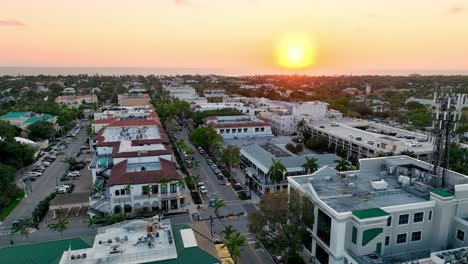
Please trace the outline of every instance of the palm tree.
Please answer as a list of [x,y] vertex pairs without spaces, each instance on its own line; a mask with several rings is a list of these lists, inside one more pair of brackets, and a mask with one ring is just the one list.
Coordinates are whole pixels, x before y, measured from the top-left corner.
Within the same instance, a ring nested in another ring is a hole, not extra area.
[[219,218],[218,212],[220,208],[224,207],[225,205],[224,200],[222,199],[218,199],[220,200],[216,200],[216,201],[213,206],[213,207],[215,211],[216,216]]
[[53,230],[54,231],[59,232],[61,237],[62,237],[62,234],[68,227],[69,222],[62,218],[57,221],[59,222],[53,223],[48,224],[49,229]]
[[317,159],[313,157],[309,158],[310,157],[306,157],[305,163],[302,166],[306,172],[307,174],[312,173],[318,170],[318,168]]
[[30,218],[26,218],[22,220],[18,222],[18,224],[13,227],[13,231],[11,234],[11,236],[16,233],[20,233],[21,235],[25,236],[28,241],[29,241],[29,228],[33,226],[34,225],[32,219]]
[[284,179],[284,175],[286,174],[286,169],[282,163],[281,160],[276,160],[272,158],[272,164],[270,167],[265,179],[268,178],[274,182],[279,183]]
[[239,257],[241,253],[242,247],[246,246],[246,237],[237,231],[236,231],[230,235],[227,239],[226,243],[223,247],[228,249],[230,253],[232,258],[237,262],[238,258]]
[[400,151],[400,155],[404,155],[415,158],[416,156],[415,152],[410,150],[405,150],[401,152]]
[[86,224],[87,223],[89,228],[93,228],[96,227],[97,222],[98,218],[98,216],[88,216],[90,217],[86,220]]
[[232,234],[237,231],[233,228],[232,224],[225,227],[225,229],[220,233],[223,234],[224,234],[225,240],[227,240],[231,234]]
[[93,188],[93,194],[100,194],[98,195],[102,194],[103,189],[104,191],[104,186],[102,185],[94,185]]
[[[126,195],[129,195],[129,201],[131,204],[131,195],[130,197],[131,191],[133,188],[131,184],[127,184],[126,186],[125,184],[124,190]],[[124,212],[125,210],[125,204],[124,206]]]
[[296,126],[296,128],[300,133],[301,131],[302,137],[303,135],[307,124],[306,121],[303,119],[301,119]]
[[341,160],[336,160],[334,161],[338,163],[337,164],[335,168],[336,170],[341,171],[346,171],[350,169],[351,167],[351,165],[348,160],[347,160],[343,158],[339,159]]

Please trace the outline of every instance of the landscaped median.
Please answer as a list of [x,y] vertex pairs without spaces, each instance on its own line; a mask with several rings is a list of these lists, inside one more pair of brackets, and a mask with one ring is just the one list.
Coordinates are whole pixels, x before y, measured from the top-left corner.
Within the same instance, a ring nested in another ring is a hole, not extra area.
[[0,221],[3,221],[16,207],[21,201],[24,197],[24,192],[22,191],[18,191],[17,193],[10,201],[0,212]]

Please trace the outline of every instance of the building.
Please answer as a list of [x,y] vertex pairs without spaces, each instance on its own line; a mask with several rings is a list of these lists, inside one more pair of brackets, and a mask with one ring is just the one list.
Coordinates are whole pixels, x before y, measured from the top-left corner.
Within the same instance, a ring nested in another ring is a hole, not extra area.
[[162,89],[168,92],[169,92],[170,96],[174,98],[176,98],[180,100],[184,100],[188,101],[197,99],[198,97],[196,90],[192,87],[188,85],[180,86],[167,85],[163,85]]
[[468,244],[468,239],[465,235],[468,231],[468,212],[466,204],[468,200],[468,176],[451,171],[447,171],[446,181],[447,185],[442,188],[437,188],[440,184],[440,177],[432,174],[433,165],[425,162],[405,156],[359,159],[360,170],[341,172],[325,167],[310,175],[288,177],[289,195],[301,194],[309,204],[305,207],[314,212],[314,221],[307,222],[309,234],[303,245],[302,255],[308,260],[323,264],[348,263],[400,263],[411,260],[428,258],[431,252],[464,246]]
[[[244,146],[241,149],[240,154],[242,163],[245,168],[244,172],[248,178],[248,182],[249,188],[261,196],[269,192],[274,192],[274,190],[287,189],[287,177],[297,175],[303,175],[307,173],[302,166],[305,162],[307,158],[316,158],[319,167],[328,166],[335,166],[335,160],[340,158],[334,154],[315,154],[298,156],[282,149],[274,144],[267,143],[261,145],[255,144]],[[266,176],[274,160],[280,160],[283,165],[286,169],[285,178],[282,182],[276,183],[266,177]]]
[[78,108],[82,105],[87,104],[94,104],[98,102],[98,100],[97,96],[93,94],[94,95],[88,95],[76,96],[72,95],[68,96],[58,96],[55,100],[56,103],[67,106],[69,108]]
[[122,213],[132,214],[143,211],[158,212],[162,211],[181,212],[185,210],[185,199],[187,191],[182,181],[182,176],[177,170],[174,161],[172,149],[168,138],[162,127],[158,117],[152,111],[149,115],[141,117],[121,117],[113,116],[103,119],[94,121],[93,128],[97,131],[93,144],[96,151],[90,165],[94,186],[102,186],[104,191],[91,196],[90,201],[91,212],[116,213]]
[[75,88],[71,87],[66,87],[68,88],[64,88],[62,92],[63,94],[67,94],[72,95],[76,94]]
[[226,97],[226,90],[224,89],[206,89],[202,92],[204,93],[204,97],[208,98],[211,97]]
[[349,159],[356,159],[374,157],[378,155],[393,155],[408,151],[414,152],[414,155],[419,159],[429,161],[433,150],[433,145],[428,135],[388,126],[370,121],[355,119],[345,119],[337,121],[316,121],[312,122],[307,126],[306,133],[309,133],[312,138],[323,140],[331,150],[344,155]]
[[32,112],[10,112],[0,117],[0,119],[9,122],[9,123],[22,129],[25,129],[30,125],[39,121],[47,121],[55,125],[57,124],[57,118],[58,117],[47,114],[39,114]]
[[270,122],[272,127],[272,132],[276,135],[292,135],[297,133],[296,125],[294,117],[289,109],[283,109],[272,109],[269,111],[264,111],[259,113],[259,116]]
[[150,105],[150,97],[148,94],[144,93],[127,93],[123,94],[119,94],[118,97],[118,104],[121,106],[141,106]]
[[215,128],[218,133],[224,138],[235,138],[258,137],[268,137],[272,136],[271,125],[267,122],[252,116],[242,115],[237,116],[213,116],[204,118],[203,121],[205,125],[209,125]]
[[259,114],[263,110],[252,105],[253,104],[243,103],[216,103],[200,102],[192,103],[192,110],[195,112],[199,112],[216,110],[229,109],[234,109],[238,111],[243,114],[252,116],[254,117]]

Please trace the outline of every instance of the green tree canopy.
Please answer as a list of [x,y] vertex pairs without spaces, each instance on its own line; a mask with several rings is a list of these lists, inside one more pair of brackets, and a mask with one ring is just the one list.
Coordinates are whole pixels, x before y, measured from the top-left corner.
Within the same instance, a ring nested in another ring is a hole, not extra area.
[[18,129],[14,126],[9,123],[9,122],[2,120],[0,120],[0,137],[3,138],[13,138],[19,135],[20,129]]
[[231,172],[232,167],[237,167],[240,163],[240,148],[230,145],[223,149],[221,156],[221,161],[226,165],[229,170],[229,174]]
[[309,174],[314,172],[318,170],[318,166],[319,167],[317,163],[317,159],[313,157],[306,157],[305,163],[302,166],[306,172],[307,173]]
[[56,131],[53,124],[47,121],[42,120],[44,121],[39,121],[32,124],[27,127],[29,131],[29,136],[34,139],[40,139],[40,140],[54,137],[56,133]]
[[267,177],[274,182],[279,183],[284,179],[286,173],[286,169],[279,158],[279,160],[276,160],[272,158],[272,164],[270,167],[268,172],[267,173]]
[[211,152],[218,148],[223,141],[223,139],[212,126],[203,126],[205,127],[200,127],[195,129],[190,133],[189,138],[189,139],[194,145],[199,146],[210,151]]

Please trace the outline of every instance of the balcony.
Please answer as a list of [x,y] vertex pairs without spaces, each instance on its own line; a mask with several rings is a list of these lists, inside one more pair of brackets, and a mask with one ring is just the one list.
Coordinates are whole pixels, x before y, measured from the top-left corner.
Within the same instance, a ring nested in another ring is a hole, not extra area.
[[176,193],[172,193],[160,194],[161,193],[155,194],[137,195],[132,198],[135,200],[143,200],[154,199],[154,198],[163,199],[178,198],[183,195],[182,194],[181,192],[174,192]]

